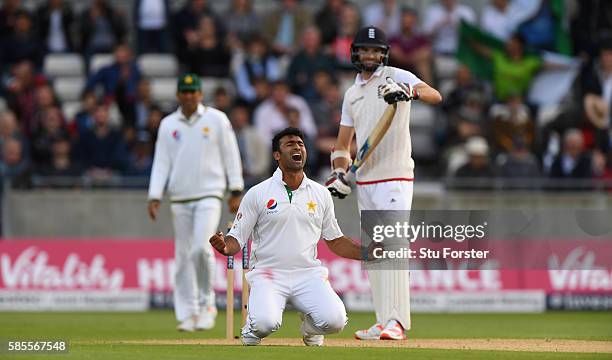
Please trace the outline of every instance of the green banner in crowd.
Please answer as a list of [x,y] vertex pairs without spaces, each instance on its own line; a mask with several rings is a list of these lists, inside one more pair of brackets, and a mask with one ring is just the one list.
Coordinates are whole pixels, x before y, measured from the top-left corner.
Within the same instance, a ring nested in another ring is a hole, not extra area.
[[479,43],[490,48],[503,51],[504,47],[504,43],[500,40],[490,34],[483,31],[478,27],[462,21],[460,26],[459,45],[458,50],[456,55],[459,61],[469,67],[473,74],[479,78],[492,81],[493,75],[492,62],[479,54],[470,46],[470,42]]

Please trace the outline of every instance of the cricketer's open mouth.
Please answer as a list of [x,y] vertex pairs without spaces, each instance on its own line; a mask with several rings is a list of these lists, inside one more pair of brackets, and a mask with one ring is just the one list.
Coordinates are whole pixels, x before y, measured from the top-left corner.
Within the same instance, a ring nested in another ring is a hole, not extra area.
[[301,162],[302,160],[302,154],[300,153],[294,153],[294,155],[293,153],[291,157],[293,161]]

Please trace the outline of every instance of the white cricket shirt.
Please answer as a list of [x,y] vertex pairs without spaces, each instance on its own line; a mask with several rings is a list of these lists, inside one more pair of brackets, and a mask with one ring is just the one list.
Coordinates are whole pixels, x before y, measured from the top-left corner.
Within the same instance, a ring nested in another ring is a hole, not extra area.
[[156,144],[148,195],[149,199],[161,199],[166,183],[171,201],[180,201],[193,200],[208,196],[223,197],[227,184],[231,190],[242,190],[244,186],[242,175],[242,166],[236,138],[228,118],[223,112],[200,104],[196,112],[188,119],[183,115],[180,109],[164,118],[161,123]]
[[228,234],[238,240],[242,248],[250,236],[252,240],[250,269],[269,269],[292,270],[320,267],[322,263],[317,258],[317,245],[321,237],[327,240],[333,240],[343,236],[336,219],[332,197],[326,188],[305,176],[299,188],[289,192],[282,178],[282,173],[279,167],[274,173],[272,177],[251,188],[243,198],[231,229]]
[[[411,156],[411,144],[409,127],[410,119],[410,102],[397,102],[397,110],[391,125],[379,144],[368,159],[356,173],[357,184],[394,180],[411,180],[414,175],[414,162]],[[390,77],[396,82],[406,83],[414,86],[422,82],[418,77],[408,71],[388,66],[378,68],[369,80],[363,80],[360,73],[356,76],[355,83],[345,92],[342,109],[341,125],[355,128],[358,149],[362,146],[388,105],[383,99],[378,97],[378,88],[386,84],[386,78]]]

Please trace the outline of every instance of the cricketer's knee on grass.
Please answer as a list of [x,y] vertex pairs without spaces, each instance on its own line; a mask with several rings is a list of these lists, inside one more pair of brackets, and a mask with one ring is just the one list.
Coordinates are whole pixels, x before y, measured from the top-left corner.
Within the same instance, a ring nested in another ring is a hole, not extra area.
[[273,314],[269,312],[265,312],[266,308],[264,311],[257,313],[249,314],[249,326],[250,330],[253,334],[259,338],[263,338],[278,330],[280,328],[282,321],[282,314]]

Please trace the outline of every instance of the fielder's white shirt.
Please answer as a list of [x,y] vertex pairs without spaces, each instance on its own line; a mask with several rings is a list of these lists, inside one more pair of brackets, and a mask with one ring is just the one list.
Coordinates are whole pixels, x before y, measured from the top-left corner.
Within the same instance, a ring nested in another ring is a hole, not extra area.
[[244,189],[241,160],[235,135],[228,118],[224,113],[216,109],[200,104],[194,114],[188,119],[183,115],[180,108],[163,119],[161,123],[156,144],[148,195],[149,199],[162,199],[165,186],[168,182],[168,193],[172,201],[182,201],[196,199],[208,196],[223,197],[227,184],[231,190],[240,190]]
[[[414,162],[411,156],[411,144],[409,127],[410,119],[410,102],[398,102],[396,114],[387,132],[366,162],[359,169],[356,174],[357,184],[390,180],[411,180],[414,175]],[[386,84],[386,78],[390,77],[396,82],[406,83],[415,86],[423,81],[410,72],[390,66],[383,66],[378,68],[369,80],[365,80],[358,74],[353,85],[345,92],[342,109],[341,125],[355,128],[358,149],[362,146],[388,105],[383,99],[378,97],[378,88]]]
[[250,269],[270,269],[293,270],[320,267],[322,263],[317,258],[317,245],[321,237],[327,240],[333,240],[343,236],[336,219],[332,197],[326,188],[305,176],[298,189],[291,191],[291,198],[282,177],[282,173],[279,167],[272,177],[251,188],[245,195],[241,203],[232,228],[227,235],[236,238],[242,248],[249,238],[252,237]]

